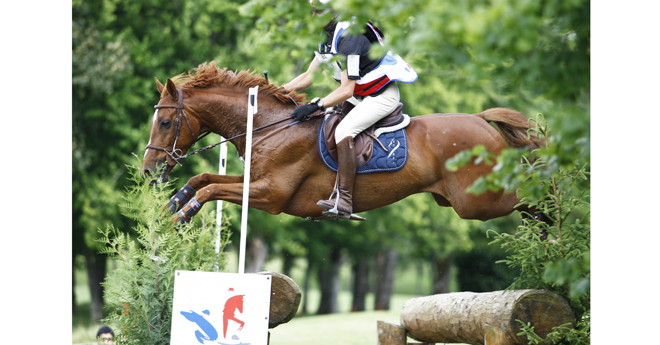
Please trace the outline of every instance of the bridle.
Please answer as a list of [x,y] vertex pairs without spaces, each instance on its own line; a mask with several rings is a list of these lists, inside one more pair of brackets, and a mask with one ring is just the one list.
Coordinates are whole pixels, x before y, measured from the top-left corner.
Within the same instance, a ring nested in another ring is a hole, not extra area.
[[[225,139],[218,143],[204,147],[184,155],[182,155],[182,150],[175,148],[180,135],[181,125],[181,118],[184,118],[190,130],[192,137],[195,138],[195,135],[189,122],[186,114],[184,110],[184,100],[183,91],[177,87],[178,98],[177,105],[155,105],[154,109],[171,108],[177,109],[176,125],[175,130],[175,136],[173,145],[171,149],[159,146],[148,144],[144,149],[154,149],[154,150],[166,152],[171,159],[178,165],[183,166],[180,161],[181,160],[189,156],[212,148],[225,142],[230,141],[239,137],[246,135],[246,133],[240,134],[231,138]],[[255,132],[270,127],[288,120],[292,120],[292,118],[286,118],[252,130]],[[318,113],[305,118],[306,120],[323,117],[324,113]],[[212,132],[207,132],[195,139],[195,143],[200,140]],[[301,122],[299,121],[294,121],[285,127],[279,128],[282,129],[286,128]],[[300,106],[290,95],[289,97],[296,106]],[[173,166],[175,165],[170,165],[168,161],[167,166]]]
[[[195,135],[190,124],[187,116],[184,110],[184,100],[183,91],[177,87],[178,98],[177,105],[155,105],[154,109],[171,108],[176,109],[177,114],[176,118],[174,142],[171,149],[150,144],[145,147],[145,149],[151,149],[166,152],[171,159],[182,167],[180,160],[186,156],[182,156],[182,150],[176,148],[177,143],[180,135],[182,119],[183,118],[186,122],[193,138],[195,138]],[[195,140],[196,142],[210,133],[209,131]],[[172,166],[168,162],[168,166]]]

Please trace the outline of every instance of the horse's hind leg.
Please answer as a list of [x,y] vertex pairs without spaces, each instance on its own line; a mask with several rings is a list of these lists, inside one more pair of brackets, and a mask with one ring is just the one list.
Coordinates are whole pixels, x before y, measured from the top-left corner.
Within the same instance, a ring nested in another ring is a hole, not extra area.
[[243,181],[243,175],[223,175],[204,173],[195,176],[189,179],[187,184],[172,197],[170,199],[167,207],[168,207],[171,215],[178,211],[193,198],[198,190],[211,184],[221,183],[226,184],[235,183],[239,183]]

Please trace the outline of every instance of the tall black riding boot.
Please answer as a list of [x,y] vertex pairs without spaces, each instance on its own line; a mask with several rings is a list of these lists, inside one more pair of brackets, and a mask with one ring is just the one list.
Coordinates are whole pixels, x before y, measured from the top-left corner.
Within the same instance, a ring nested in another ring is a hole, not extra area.
[[[356,174],[356,157],[354,151],[354,141],[352,137],[348,136],[337,143],[338,167],[338,176],[339,180],[338,187],[338,204],[336,198],[329,200],[321,200],[316,204],[324,209],[323,214],[331,216],[339,216],[343,218],[350,218],[352,211],[352,198],[354,182]],[[334,207],[337,202],[337,208]]]

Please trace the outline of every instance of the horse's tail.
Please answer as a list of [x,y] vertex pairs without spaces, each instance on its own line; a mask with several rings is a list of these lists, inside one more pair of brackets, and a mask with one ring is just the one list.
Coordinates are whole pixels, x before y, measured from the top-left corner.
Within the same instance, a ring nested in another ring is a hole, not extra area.
[[[506,108],[491,108],[475,115],[489,122],[494,122],[505,140],[510,147],[519,148],[529,146],[531,150],[539,148],[543,143],[536,135],[535,131],[530,131],[530,121],[519,112]],[[531,128],[536,127],[532,123]]]

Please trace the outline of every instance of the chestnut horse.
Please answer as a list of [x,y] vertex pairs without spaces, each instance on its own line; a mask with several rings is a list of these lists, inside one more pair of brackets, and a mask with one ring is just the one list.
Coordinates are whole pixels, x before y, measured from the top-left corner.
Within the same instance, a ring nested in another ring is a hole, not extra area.
[[[323,219],[321,208],[316,203],[331,196],[337,175],[324,165],[318,152],[317,135],[321,121],[313,119],[289,126],[294,120],[288,118],[303,96],[279,88],[262,77],[245,71],[237,73],[217,68],[212,61],[170,80],[164,86],[156,79],[160,100],[152,120],[151,132],[142,167],[146,174],[163,172],[159,178],[165,181],[181,155],[186,153],[201,133],[212,132],[230,139],[240,156],[244,157],[246,128],[249,87],[259,86],[258,112],[254,117],[254,128],[281,121],[281,124],[254,133],[248,206],[274,214],[284,213],[310,219]],[[479,177],[491,173],[492,167],[484,163],[467,165],[453,172],[446,169],[445,161],[461,151],[482,143],[490,152],[498,153],[507,146],[538,148],[539,142],[535,137],[528,139],[529,121],[518,112],[504,108],[494,108],[475,114],[434,114],[412,117],[406,132],[410,149],[407,164],[398,171],[356,175],[353,199],[354,213],[362,212],[385,206],[417,193],[429,192],[440,206],[453,207],[459,216],[465,219],[486,220],[510,214],[519,201],[515,194],[489,191],[478,196],[466,193],[465,189]],[[242,204],[243,175],[234,176],[205,173],[190,178],[185,187],[171,201],[171,212],[181,209],[172,221],[189,220],[207,201],[222,200]],[[490,125],[489,121],[495,122],[500,132]]]

